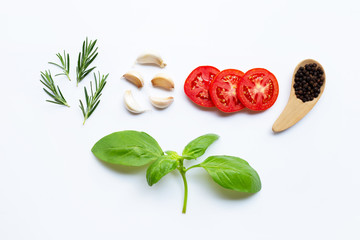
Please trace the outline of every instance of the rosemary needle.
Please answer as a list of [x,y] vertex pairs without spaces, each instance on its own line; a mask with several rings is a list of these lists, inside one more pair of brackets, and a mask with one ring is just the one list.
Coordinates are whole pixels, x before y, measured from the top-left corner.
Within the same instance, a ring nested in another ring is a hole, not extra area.
[[65,75],[71,81],[69,74],[70,70],[70,58],[68,53],[67,55],[64,49],[64,56],[63,56],[59,53],[56,54],[56,55],[60,61],[61,65],[58,64],[53,62],[49,62],[49,64],[55,65],[63,70],[63,73],[56,74],[55,76],[61,75]]
[[45,72],[41,72],[41,76],[42,80],[39,81],[48,89],[43,88],[43,90],[54,100],[47,100],[45,101],[49,102],[70,107],[67,103],[63,95],[62,94],[60,89],[59,86],[55,86],[55,84],[51,75],[51,74],[50,70],[46,71],[45,69]]
[[97,56],[98,55],[97,50],[97,46],[95,49],[95,47],[97,40],[93,41],[89,40],[91,41],[89,43],[88,38],[85,38],[87,39],[83,42],[82,51],[83,52],[79,52],[78,58],[77,69],[76,67],[77,80],[77,84],[83,80],[92,70],[96,68],[97,67],[91,67],[93,68],[88,69],[89,66],[94,60]]
[[95,86],[95,90],[94,92],[92,81],[90,83],[90,96],[89,94],[86,87],[84,87],[85,98],[86,108],[81,100],[79,100],[80,104],[79,106],[82,111],[84,119],[83,124],[85,124],[85,122],[91,115],[100,103],[100,99],[99,99],[102,94],[101,92],[106,84],[106,80],[109,74],[105,75],[101,75],[99,71],[98,74],[98,79],[97,77],[95,73],[94,72]]

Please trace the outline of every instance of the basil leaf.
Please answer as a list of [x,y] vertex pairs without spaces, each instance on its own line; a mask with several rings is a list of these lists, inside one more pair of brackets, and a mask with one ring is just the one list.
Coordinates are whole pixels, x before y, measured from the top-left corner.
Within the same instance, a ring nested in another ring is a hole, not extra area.
[[146,176],[148,184],[151,186],[156,183],[163,177],[170,172],[176,169],[178,165],[178,161],[170,156],[168,155],[164,155],[157,160],[151,164],[147,170]]
[[210,156],[203,162],[199,165],[202,167],[208,172],[214,181],[223,187],[229,189],[237,191],[244,192],[254,193],[260,191],[261,187],[261,182],[259,177],[256,171],[244,160],[240,158],[231,156]]
[[201,136],[191,141],[184,149],[182,155],[184,158],[189,160],[191,159],[195,159],[203,155],[208,147],[215,141],[219,138],[219,136],[215,134],[207,134],[202,136]]
[[143,132],[133,131],[129,130],[125,131],[116,132],[106,136],[101,139],[95,144],[91,150],[96,157],[103,161],[110,163],[119,164],[129,166],[140,166],[145,165],[156,160],[164,154],[161,148],[154,138]]

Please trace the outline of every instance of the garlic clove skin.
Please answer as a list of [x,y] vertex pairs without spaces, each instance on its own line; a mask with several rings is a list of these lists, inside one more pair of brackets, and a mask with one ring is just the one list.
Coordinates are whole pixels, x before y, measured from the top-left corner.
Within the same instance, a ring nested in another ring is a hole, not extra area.
[[162,109],[166,108],[172,104],[174,100],[174,98],[172,97],[164,97],[166,98],[160,97],[155,97],[151,96],[150,99],[151,103],[154,107]]
[[134,70],[131,70],[127,72],[122,76],[126,79],[135,85],[139,88],[142,88],[144,85],[144,81],[142,76],[141,75],[141,74]]
[[167,90],[171,90],[174,89],[174,83],[172,79],[166,74],[162,73],[159,73],[154,76],[151,81],[153,86],[155,87],[159,87]]
[[134,98],[132,94],[131,90],[126,90],[124,94],[124,98],[125,106],[127,110],[133,113],[139,114],[145,112],[146,110],[140,106],[136,100]]
[[136,61],[140,64],[153,64],[158,66],[162,68],[163,68],[167,65],[166,64],[163,60],[161,56],[155,53],[151,52],[148,52],[144,53],[139,56],[138,57]]

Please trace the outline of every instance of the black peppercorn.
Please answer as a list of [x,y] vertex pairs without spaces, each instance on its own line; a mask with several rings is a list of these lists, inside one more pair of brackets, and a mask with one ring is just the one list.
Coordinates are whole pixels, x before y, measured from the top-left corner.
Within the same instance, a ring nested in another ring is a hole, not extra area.
[[304,102],[311,101],[319,96],[320,92],[320,89],[324,82],[323,70],[319,67],[318,67],[316,63],[311,63],[313,64],[306,64],[303,68],[303,66],[299,68],[297,72],[295,74],[295,83],[293,86],[295,91],[295,95],[301,100]]

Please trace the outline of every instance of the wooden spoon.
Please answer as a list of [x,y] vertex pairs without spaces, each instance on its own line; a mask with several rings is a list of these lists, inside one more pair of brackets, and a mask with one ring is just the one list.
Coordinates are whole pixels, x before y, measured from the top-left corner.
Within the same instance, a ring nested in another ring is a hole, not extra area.
[[[283,111],[273,125],[272,130],[275,132],[280,132],[289,128],[295,124],[305,116],[314,106],[320,98],[324,90],[325,86],[326,79],[325,72],[321,64],[316,61],[312,59],[306,59],[299,63],[296,67],[293,74],[292,81],[290,96],[287,104]],[[320,93],[317,98],[315,98],[311,101],[304,102],[296,97],[294,87],[293,87],[295,79],[295,75],[300,67],[305,67],[306,64],[310,64],[312,63],[316,63],[318,67],[322,69],[324,73],[324,80],[323,84],[320,89]]]

